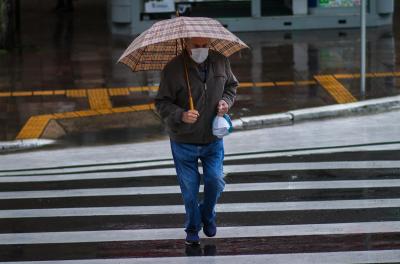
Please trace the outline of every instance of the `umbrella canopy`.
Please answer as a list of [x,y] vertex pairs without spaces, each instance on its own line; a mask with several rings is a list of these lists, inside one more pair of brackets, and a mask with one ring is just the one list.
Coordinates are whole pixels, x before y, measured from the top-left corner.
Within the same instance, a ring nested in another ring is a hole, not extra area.
[[199,37],[210,38],[210,49],[214,50],[228,57],[243,48],[249,48],[246,44],[215,20],[210,18],[200,17],[176,17],[176,18],[164,20],[156,23],[150,28],[136,38],[125,51],[118,61],[123,63],[130,67],[133,71],[162,70],[167,63],[174,57],[178,55],[182,52],[182,47],[180,39],[195,37]]

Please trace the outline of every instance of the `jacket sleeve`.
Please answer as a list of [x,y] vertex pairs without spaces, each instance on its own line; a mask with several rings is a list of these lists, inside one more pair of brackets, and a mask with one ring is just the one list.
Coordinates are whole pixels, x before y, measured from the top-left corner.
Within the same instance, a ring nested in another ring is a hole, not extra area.
[[239,86],[239,83],[234,74],[232,73],[230,63],[228,58],[225,58],[225,68],[226,72],[227,80],[225,84],[224,91],[222,98],[222,99],[228,103],[229,109],[233,106],[235,100],[237,87]]
[[181,119],[182,114],[184,111],[184,109],[175,104],[176,98],[176,86],[175,88],[172,80],[166,76],[167,74],[165,68],[161,74],[161,78],[158,92],[155,98],[155,104],[157,111],[165,123],[169,125],[171,128],[174,124],[178,124],[182,122]]

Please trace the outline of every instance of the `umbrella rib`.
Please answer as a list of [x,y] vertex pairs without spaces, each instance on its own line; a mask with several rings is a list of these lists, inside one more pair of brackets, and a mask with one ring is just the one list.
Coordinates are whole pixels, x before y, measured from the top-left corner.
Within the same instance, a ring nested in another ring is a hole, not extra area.
[[134,69],[136,69],[136,66],[139,65],[139,64],[141,60],[141,58],[145,52],[148,47],[149,46],[145,46],[143,50],[142,48],[142,52],[140,52],[140,54]]

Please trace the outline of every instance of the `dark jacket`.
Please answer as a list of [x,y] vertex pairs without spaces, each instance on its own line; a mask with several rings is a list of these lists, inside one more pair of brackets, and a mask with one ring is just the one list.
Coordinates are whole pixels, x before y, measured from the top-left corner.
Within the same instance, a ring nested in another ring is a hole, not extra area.
[[156,109],[166,124],[169,135],[172,140],[180,143],[201,144],[207,144],[217,139],[212,133],[212,122],[217,113],[218,102],[222,99],[226,101],[231,109],[234,102],[236,94],[236,89],[239,84],[236,78],[232,72],[228,58],[214,51],[210,50],[206,62],[208,66],[208,72],[205,84],[200,76],[198,65],[191,58],[186,55],[186,60],[194,105],[194,108],[198,111],[200,115],[197,121],[193,124],[188,124],[181,121],[182,113],[189,109],[188,89],[186,85],[182,54],[171,60],[165,67],[161,74],[161,80],[159,90],[155,100]]

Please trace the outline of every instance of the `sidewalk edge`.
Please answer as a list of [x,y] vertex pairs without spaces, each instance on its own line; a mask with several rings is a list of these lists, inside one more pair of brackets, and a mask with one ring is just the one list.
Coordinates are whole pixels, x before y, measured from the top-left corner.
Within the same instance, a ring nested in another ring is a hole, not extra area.
[[[377,99],[372,99],[360,102],[337,105],[333,105],[295,110],[283,113],[245,117],[232,120],[234,131],[246,130],[271,127],[294,125],[298,123],[309,121],[331,118],[343,117],[378,113],[390,111],[400,110],[400,96],[394,96]],[[48,139],[24,139],[4,142],[0,142],[0,154],[4,154],[20,150],[27,150],[57,144],[58,140]]]
[[351,103],[345,104],[324,106],[290,111],[284,113],[258,116],[246,117],[233,120],[233,125],[235,130],[243,130],[288,125],[293,125],[302,122],[322,119],[352,116],[358,115],[373,114],[390,111],[400,110],[400,96],[395,96],[391,97],[387,97],[378,99],[372,99],[360,102]]
[[57,140],[49,139],[22,139],[24,140],[4,141],[0,142],[0,154],[8,153],[10,152],[22,150],[26,150],[38,148],[45,146],[57,144]]

